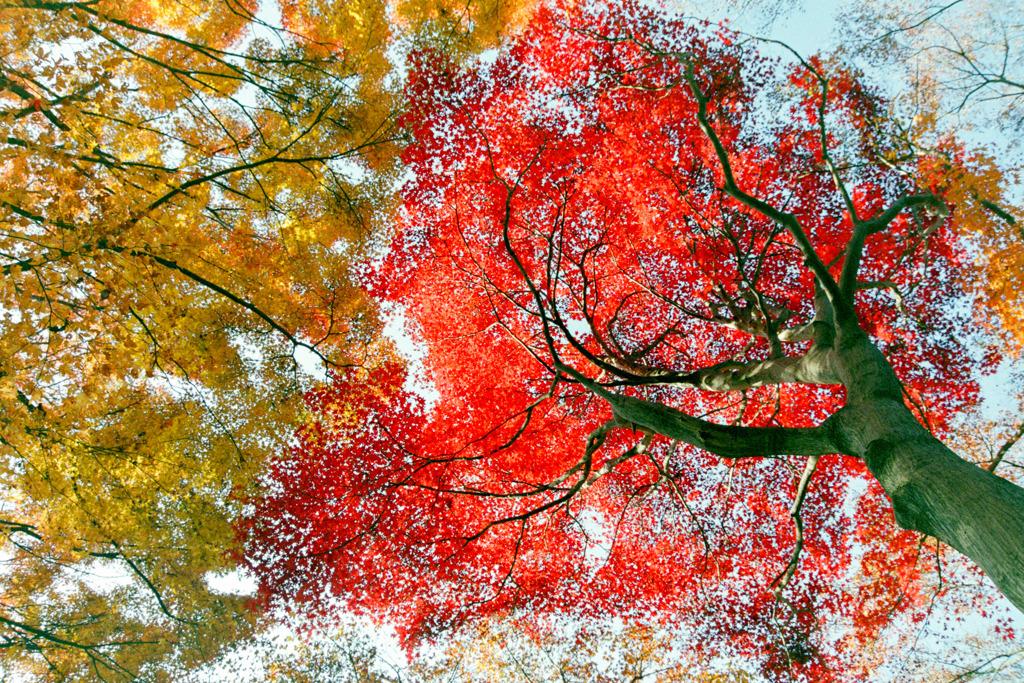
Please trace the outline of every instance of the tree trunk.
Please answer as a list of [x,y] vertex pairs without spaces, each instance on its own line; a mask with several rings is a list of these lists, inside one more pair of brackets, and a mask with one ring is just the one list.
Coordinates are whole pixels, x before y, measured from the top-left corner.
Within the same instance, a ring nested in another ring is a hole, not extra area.
[[[924,212],[925,225],[915,213],[922,242],[950,215],[945,201],[933,193],[902,194],[882,210],[857,205],[829,154],[827,78],[804,63],[820,83],[819,125],[821,158],[845,204],[852,231],[842,248],[842,267],[838,282],[822,259],[799,217],[742,188],[733,169],[730,151],[709,116],[709,106],[718,95],[704,91],[695,71],[698,60],[690,53],[672,53],[684,68],[683,79],[696,103],[696,121],[718,158],[721,174],[716,180],[722,193],[786,230],[815,278],[815,319],[795,328],[777,329],[784,320],[772,316],[739,261],[738,298],[726,294],[720,283],[716,302],[707,301],[711,316],[687,313],[767,340],[773,355],[767,359],[723,362],[683,373],[645,367],[631,361],[610,363],[589,353],[582,342],[573,341],[573,346],[604,372],[611,372],[634,386],[654,381],[712,391],[735,391],[764,385],[790,383],[842,383],[846,390],[846,405],[816,428],[744,427],[713,424],[670,407],[614,392],[560,363],[548,325],[556,327],[571,341],[574,337],[550,302],[551,319],[544,322],[544,333],[558,370],[609,402],[618,423],[683,442],[727,458],[840,453],[863,459],[891,500],[898,525],[923,532],[949,544],[974,560],[1017,607],[1024,612],[1024,490],[960,458],[926,430],[905,405],[903,387],[890,365],[859,324],[855,295],[857,288],[892,284],[857,282],[869,237],[884,232],[905,210]],[[812,339],[812,347],[801,357],[786,357],[781,342]],[[517,258],[508,239],[512,192],[506,184],[505,240],[509,254]],[[545,305],[519,259],[515,261],[544,317]],[[741,302],[746,286],[759,303],[760,319]],[[590,319],[595,340],[603,336]],[[767,265],[763,251],[756,271]],[[718,314],[721,308],[730,308],[728,316]]]
[[896,521],[901,527],[919,531],[949,544],[976,562],[1015,606],[1024,611],[1024,490],[984,469],[962,459],[920,427],[917,435],[906,430],[892,431],[868,444],[863,456],[870,470],[891,499]]
[[975,561],[1013,604],[1024,612],[1024,489],[959,457],[924,428],[905,405],[897,379],[881,353],[864,335],[848,346],[838,348],[833,363],[847,390],[847,405],[827,422],[833,438],[842,453],[862,458],[890,498],[899,527],[919,531],[947,543]]
[[945,542],[976,562],[1015,606],[1024,611],[1024,489],[960,458],[920,424],[904,403],[903,388],[885,357],[858,327],[840,335],[827,353],[831,371],[847,389],[845,406],[817,428],[745,427],[718,425],[688,415],[668,406],[612,392],[567,366],[559,365],[559,369],[608,402],[620,423],[681,441],[726,458],[763,457],[769,455],[818,455],[836,452],[862,459],[892,501],[896,522],[903,528],[921,532]]

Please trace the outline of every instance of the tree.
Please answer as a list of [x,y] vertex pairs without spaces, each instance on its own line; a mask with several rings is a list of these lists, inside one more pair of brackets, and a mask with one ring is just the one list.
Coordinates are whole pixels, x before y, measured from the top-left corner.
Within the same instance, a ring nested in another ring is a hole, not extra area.
[[[63,680],[169,679],[213,657],[222,646],[251,632],[253,617],[246,597],[219,593],[207,579],[236,569],[239,552],[233,525],[246,492],[257,485],[266,457],[282,448],[303,410],[301,396],[314,382],[301,363],[321,368],[373,364],[391,353],[379,339],[376,310],[354,278],[351,265],[378,250],[391,211],[401,135],[394,125],[401,99],[387,51],[414,36],[459,55],[496,41],[520,5],[463,3],[453,12],[446,3],[281,3],[280,13],[257,2],[11,1],[0,5],[0,179],[0,390],[3,569],[0,573],[0,671]],[[401,26],[389,17],[389,7],[405,17]],[[95,575],[121,575],[115,582],[94,580]]]
[[[698,683],[750,683],[751,677],[743,671],[703,672],[680,664],[677,650],[679,643],[670,629],[636,625],[586,624],[567,619],[553,619],[540,625],[528,617],[519,621],[512,616],[482,620],[448,643],[440,660],[449,674],[456,667],[458,681],[529,681],[533,682],[590,681],[597,683],[629,682],[670,683],[689,680]],[[412,680],[447,680],[427,669],[427,676],[419,672]]]
[[[232,520],[240,511],[227,494],[253,485],[265,451],[296,418],[297,398],[308,385],[292,355],[301,346],[328,364],[363,362],[373,311],[347,270],[375,218],[365,209],[378,175],[386,179],[395,142],[392,102],[383,97],[370,106],[348,84],[361,65],[279,31],[277,46],[253,36],[257,6],[251,3],[16,3],[4,3],[0,97],[3,103],[0,208],[4,324],[0,342],[0,394],[5,568],[0,596],[0,638],[11,669],[53,679],[168,679],[204,660],[252,628],[245,597],[220,594],[206,584],[209,574],[234,569]],[[91,576],[127,574],[114,588]],[[367,182],[353,182],[347,174],[365,168]]]
[[856,655],[895,615],[928,601],[919,583],[923,533],[968,555],[1014,604],[1023,605],[1024,490],[954,454],[940,439],[954,429],[956,415],[976,400],[967,285],[956,275],[971,267],[969,245],[943,192],[948,170],[929,156],[893,159],[886,103],[840,60],[817,57],[778,67],[723,29],[675,21],[636,3],[594,8],[568,3],[545,8],[498,61],[465,71],[430,52],[412,60],[406,121],[414,141],[403,157],[415,176],[404,192],[404,225],[397,244],[370,277],[374,293],[401,305],[427,348],[423,375],[394,364],[371,373],[343,372],[306,399],[317,418],[297,432],[297,446],[271,468],[274,485],[248,518],[249,556],[266,592],[314,601],[325,587],[365,612],[397,621],[408,638],[426,638],[457,623],[508,610],[671,621],[688,632],[698,659],[741,654],[758,661],[765,677],[868,678]]
[[288,627],[239,644],[235,652],[200,677],[200,681],[236,680],[242,683],[273,680],[277,683],[435,683],[509,681],[594,681],[598,683],[617,683],[621,681],[664,683],[691,681],[698,683],[750,683],[751,677],[743,671],[698,672],[677,664],[675,635],[669,630],[620,625],[614,629],[605,624],[595,629],[571,620],[553,620],[539,624],[528,619],[492,618],[473,625],[467,632],[437,645],[409,660],[394,648],[394,639],[387,634],[373,633],[365,621],[334,614],[324,622],[308,621],[298,611],[275,615],[276,624]]
[[955,0],[948,2],[916,2],[899,8],[885,1],[867,3],[851,9],[845,18],[847,38],[857,50],[873,58],[916,73],[908,78],[908,82],[920,87],[919,98],[939,107],[943,114],[977,115],[979,108],[1001,124],[1014,131],[1024,125],[1024,57],[1019,40],[1020,30],[1024,24],[1024,16],[1017,5],[999,8],[964,0]]

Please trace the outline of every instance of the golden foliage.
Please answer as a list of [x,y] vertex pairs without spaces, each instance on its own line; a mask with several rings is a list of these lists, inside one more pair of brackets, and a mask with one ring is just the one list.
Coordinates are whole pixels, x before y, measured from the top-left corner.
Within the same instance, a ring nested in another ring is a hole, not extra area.
[[[251,631],[253,618],[242,597],[217,593],[207,578],[234,569],[240,556],[233,525],[268,458],[281,451],[302,411],[301,394],[331,366],[372,364],[387,354],[372,307],[353,276],[352,265],[378,251],[393,210],[402,137],[395,124],[402,100],[391,49],[410,33],[395,22],[404,10],[373,0],[281,4],[281,17],[252,0],[55,2],[16,0],[0,5],[0,448],[0,530],[0,639],[6,652],[2,672],[63,680],[170,680]],[[490,42],[515,14],[510,5],[468,6]],[[424,3],[422,14],[438,13],[441,5]]]
[[555,620],[546,626],[522,623],[514,617],[504,617],[477,623],[451,640],[435,663],[414,661],[414,670],[424,681],[441,681],[457,665],[461,681],[514,681],[553,682],[572,680],[606,683],[643,680],[658,683],[750,683],[753,679],[743,670],[707,671],[687,660],[687,652],[676,649],[686,643],[675,631],[648,624],[603,622],[592,624]]
[[525,622],[515,616],[493,618],[444,635],[438,643],[420,648],[410,660],[397,649],[397,643],[376,631],[368,620],[343,617],[329,624],[309,621],[294,615],[276,615],[289,629],[283,632],[263,631],[241,651],[236,661],[226,662],[212,674],[245,683],[267,680],[283,683],[446,683],[546,682],[581,681],[607,683],[644,680],[660,683],[752,683],[756,678],[741,670],[706,671],[687,661],[686,641],[676,632],[651,625],[625,624],[617,620],[585,623],[570,619],[553,620],[545,626]]
[[[981,0],[934,4],[921,1],[870,0],[846,11],[841,22],[847,49],[885,69],[892,83],[901,83],[902,91],[896,99],[908,124],[890,152],[917,165],[920,184],[940,190],[952,206],[957,228],[973,234],[979,246],[977,269],[964,275],[980,295],[980,323],[1002,329],[1016,354],[1024,347],[1024,324],[1019,313],[1024,307],[1024,213],[1018,190],[1021,180],[1019,133],[1024,123],[1024,88],[1021,77],[1024,44],[1020,39],[1024,16],[1020,8]],[[973,150],[953,141],[952,136],[965,134],[984,143]]]
[[993,157],[982,151],[967,152],[959,149],[941,151],[922,160],[921,170],[924,181],[944,192],[946,199],[954,208],[957,229],[972,233],[979,249],[977,269],[964,275],[978,292],[981,309],[978,317],[983,323],[996,326],[1008,336],[1010,350],[1018,354],[1024,346],[1024,321],[1019,313],[1024,307],[1024,210],[1010,203],[1008,188],[1021,183],[1021,169],[1002,168]]

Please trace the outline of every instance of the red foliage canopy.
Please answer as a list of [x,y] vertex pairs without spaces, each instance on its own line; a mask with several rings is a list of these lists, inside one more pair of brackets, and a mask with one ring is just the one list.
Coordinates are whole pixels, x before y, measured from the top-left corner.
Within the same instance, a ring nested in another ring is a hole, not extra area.
[[[273,485],[252,518],[250,551],[268,593],[314,597],[327,587],[355,607],[394,620],[411,636],[424,636],[468,618],[508,609],[674,620],[692,629],[697,654],[754,656],[766,671],[792,669],[820,681],[839,666],[852,676],[857,643],[872,638],[893,614],[916,605],[918,535],[896,532],[883,493],[854,458],[824,457],[800,512],[804,535],[799,571],[784,579],[797,536],[791,512],[804,457],[729,460],[612,422],[607,404],[561,370],[564,365],[632,394],[723,424],[816,426],[843,404],[841,386],[772,382],[738,373],[739,363],[802,354],[815,318],[814,282],[790,233],[724,192],[721,156],[697,119],[701,98],[740,188],[797,216],[824,262],[838,274],[851,229],[849,205],[865,218],[915,189],[913,169],[895,169],[880,160],[884,103],[838,64],[819,59],[789,67],[761,57],[721,28],[686,24],[627,0],[600,10],[575,2],[541,11],[521,40],[495,60],[467,71],[447,64],[440,54],[419,54],[412,60],[406,121],[414,140],[404,158],[411,171],[398,241],[368,277],[375,294],[399,305],[427,353],[420,376],[396,366],[345,373],[307,398],[314,419],[298,431],[298,443],[271,473]],[[920,211],[906,212],[867,242],[855,303],[863,325],[891,361],[922,421],[941,434],[952,414],[976,398],[970,355],[955,335],[964,323],[954,272],[966,264],[949,223]],[[828,169],[839,168],[849,206]]]

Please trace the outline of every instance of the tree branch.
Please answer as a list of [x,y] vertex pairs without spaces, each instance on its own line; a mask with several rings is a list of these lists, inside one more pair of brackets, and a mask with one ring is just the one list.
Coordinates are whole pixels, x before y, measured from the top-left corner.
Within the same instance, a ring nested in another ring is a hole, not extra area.
[[790,514],[795,526],[795,544],[791,557],[786,567],[780,575],[772,583],[774,596],[780,600],[782,592],[792,578],[799,564],[799,558],[804,544],[803,521],[800,512],[807,493],[810,481],[816,469],[820,456],[814,454],[808,460],[803,474],[797,488],[796,496],[790,510]]
[[775,455],[820,455],[839,452],[826,425],[812,428],[746,427],[720,425],[696,418],[664,405],[612,392],[574,369],[559,363],[557,368],[609,403],[618,421],[625,424],[695,446],[721,457],[732,458],[765,457]]
[[799,222],[794,215],[777,209],[769,204],[748,194],[739,188],[735,180],[728,154],[722,142],[710,124],[707,115],[708,98],[704,96],[695,78],[693,60],[689,59],[686,63],[686,80],[698,106],[697,118],[700,127],[713,146],[722,168],[724,178],[723,191],[730,196],[785,228],[793,238],[804,257],[806,264],[835,302],[840,296],[838,286],[825,265],[821,260]]
[[776,358],[753,362],[727,361],[688,372],[676,372],[634,363],[625,364],[617,359],[607,359],[609,363],[624,369],[631,374],[640,376],[639,380],[629,379],[612,385],[681,385],[712,392],[741,391],[757,387],[793,383],[826,384],[841,384],[840,378],[832,371],[828,361],[829,348],[814,345],[806,354],[799,356]]
[[1022,423],[1014,434],[1003,445],[999,450],[996,455],[986,468],[990,472],[994,472],[995,468],[999,465],[1007,453],[1024,435],[1024,423]]
[[865,241],[868,236],[885,230],[894,219],[905,209],[920,206],[929,207],[929,215],[934,216],[937,222],[948,216],[948,209],[941,199],[931,193],[915,195],[905,195],[896,200],[886,209],[872,219],[854,223],[854,230],[845,250],[844,262],[839,282],[839,288],[845,300],[852,306],[853,298],[856,287],[856,279],[862,258]]

